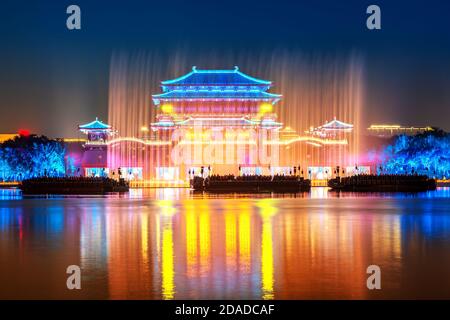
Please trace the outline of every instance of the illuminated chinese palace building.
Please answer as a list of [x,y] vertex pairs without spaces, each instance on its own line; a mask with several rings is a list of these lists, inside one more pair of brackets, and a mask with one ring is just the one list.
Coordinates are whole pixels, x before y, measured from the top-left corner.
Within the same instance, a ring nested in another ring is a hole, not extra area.
[[83,146],[84,150],[81,162],[81,167],[83,171],[81,174],[87,176],[107,176],[109,172],[107,158],[107,140],[115,133],[110,125],[104,123],[97,118],[93,121],[83,125],[79,125],[79,130],[83,133],[87,135],[87,139]]
[[[293,166],[301,167],[305,177],[310,172],[310,178],[331,177],[333,166],[354,166],[354,161],[346,161],[349,141],[354,134],[353,125],[336,119],[317,127],[313,127],[301,134],[279,122],[274,108],[281,99],[282,95],[269,92],[274,84],[270,81],[255,78],[240,71],[238,67],[227,70],[203,70],[193,67],[189,73],[174,79],[160,82],[161,92],[152,96],[155,110],[155,115],[149,126],[143,126],[141,137],[129,137],[113,136],[114,129],[96,120],[92,123],[80,126],[80,130],[88,134],[86,149],[90,159],[95,158],[90,162],[86,162],[85,168],[98,168],[86,170],[86,174],[91,174],[103,164],[110,174],[120,168],[124,178],[143,182],[141,186],[169,186],[186,185],[192,176],[202,174],[288,174],[293,173]],[[93,161],[100,158],[100,152],[104,152],[107,148],[107,163]],[[307,152],[306,156],[298,156],[298,148]]]
[[[313,180],[324,180],[332,178],[336,175],[336,166],[340,166],[345,171],[339,172],[342,176],[346,173],[354,172],[355,165],[349,161],[349,142],[355,136],[353,125],[339,120],[335,118],[331,121],[327,121],[323,125],[316,127],[313,126],[302,135],[297,134],[292,128],[286,127],[280,130],[280,137],[279,144],[286,146],[280,152],[281,163],[286,166],[284,171],[289,170],[290,166],[297,164],[301,166],[304,175]],[[300,143],[304,143],[306,147],[306,157],[297,158],[295,148],[301,147]],[[367,173],[367,168],[360,166],[364,173]]]
[[209,169],[218,174],[234,174],[243,173],[263,173],[264,168],[268,169],[271,162],[276,164],[278,160],[277,147],[266,146],[267,152],[262,155],[262,141],[276,136],[282,124],[276,121],[276,115],[273,111],[273,106],[281,99],[281,95],[268,92],[272,85],[271,81],[257,79],[243,73],[236,67],[231,70],[200,70],[193,66],[191,72],[178,78],[161,82],[162,93],[153,95],[153,100],[157,109],[156,120],[151,126],[155,139],[161,141],[176,140],[176,144],[170,153],[173,167],[157,168],[157,179],[179,176],[183,178],[191,172],[200,172],[202,165],[206,174]]
[[335,117],[333,121],[328,122],[323,125],[316,128],[312,128],[310,131],[311,135],[316,136],[323,138],[332,138],[345,139],[346,134],[353,132],[353,125],[337,120]]

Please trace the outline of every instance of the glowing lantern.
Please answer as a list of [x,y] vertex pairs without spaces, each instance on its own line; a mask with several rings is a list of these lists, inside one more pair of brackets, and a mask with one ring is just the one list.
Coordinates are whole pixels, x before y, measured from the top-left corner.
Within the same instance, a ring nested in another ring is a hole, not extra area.
[[264,103],[260,105],[259,109],[259,113],[263,114],[264,113],[268,113],[273,111],[273,105],[269,103]]
[[30,131],[26,129],[19,129],[18,133],[20,136],[27,137],[30,135]]
[[170,104],[163,104],[161,107],[162,112],[167,113],[173,113],[173,106]]

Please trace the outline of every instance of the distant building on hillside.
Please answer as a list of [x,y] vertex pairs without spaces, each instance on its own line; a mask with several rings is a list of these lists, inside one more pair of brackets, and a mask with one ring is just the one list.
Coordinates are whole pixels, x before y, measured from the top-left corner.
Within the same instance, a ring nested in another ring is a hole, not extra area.
[[0,134],[0,143],[2,143],[6,141],[11,140],[19,136],[19,134]]
[[371,125],[366,131],[371,135],[381,137],[390,137],[403,134],[408,135],[413,135],[425,132],[434,131],[433,127],[428,126],[422,127],[416,127],[412,126],[410,127],[406,127],[398,125]]

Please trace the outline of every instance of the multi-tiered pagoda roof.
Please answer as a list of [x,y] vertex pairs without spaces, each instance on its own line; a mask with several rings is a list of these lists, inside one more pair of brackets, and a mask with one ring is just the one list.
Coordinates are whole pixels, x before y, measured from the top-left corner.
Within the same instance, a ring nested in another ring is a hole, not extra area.
[[281,123],[275,121],[276,116],[273,112],[272,106],[281,99],[281,95],[268,92],[272,85],[271,81],[263,80],[252,77],[240,71],[238,67],[230,70],[200,70],[193,66],[191,72],[178,78],[161,82],[162,93],[153,95],[154,104],[162,111],[156,117],[157,122],[151,124],[154,130],[171,128],[180,126],[185,127],[193,127],[197,126],[208,127],[239,127],[243,128],[257,126],[272,129],[281,127]]
[[326,123],[318,128],[319,130],[332,131],[350,131],[353,129],[353,125],[337,120],[336,117],[331,121]]
[[336,119],[336,117],[331,121],[327,122],[323,125],[315,128],[310,129],[309,133],[313,135],[324,137],[329,136],[333,136],[345,133],[350,133],[353,129],[353,125]]
[[258,100],[270,102],[274,104],[281,99],[281,95],[270,93],[266,91],[272,86],[272,82],[255,78],[240,72],[238,66],[231,70],[199,70],[194,66],[191,72],[178,78],[161,82],[161,86],[163,93],[153,95],[153,100],[156,106],[162,102],[166,102],[184,100],[200,100],[204,101],[211,100]]
[[86,124],[80,125],[79,126],[80,131],[84,132],[85,133],[96,131],[110,132],[112,129],[110,125],[104,123],[96,117],[97,118],[93,121]]

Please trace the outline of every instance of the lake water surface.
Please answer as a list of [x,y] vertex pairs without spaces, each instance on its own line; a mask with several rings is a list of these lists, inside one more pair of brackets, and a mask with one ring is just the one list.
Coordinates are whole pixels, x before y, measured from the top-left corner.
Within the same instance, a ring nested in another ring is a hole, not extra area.
[[[0,299],[6,299],[259,299],[315,299],[450,298],[450,189],[441,188],[436,191],[416,194],[381,194],[333,193],[324,188],[313,188],[311,193],[292,195],[198,195],[187,189],[132,189],[129,194],[88,197],[23,197],[17,189],[0,189]],[[369,291],[366,286],[367,267],[374,264],[381,267],[382,290]],[[81,290],[67,290],[66,285],[68,265],[79,265],[82,273]]]

